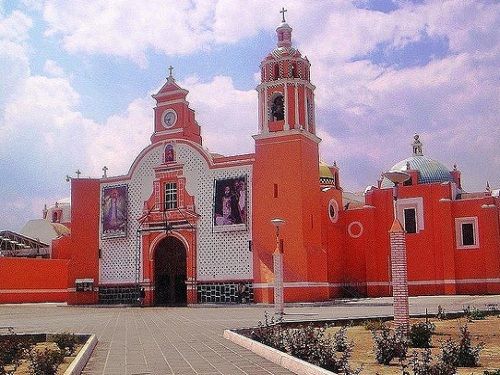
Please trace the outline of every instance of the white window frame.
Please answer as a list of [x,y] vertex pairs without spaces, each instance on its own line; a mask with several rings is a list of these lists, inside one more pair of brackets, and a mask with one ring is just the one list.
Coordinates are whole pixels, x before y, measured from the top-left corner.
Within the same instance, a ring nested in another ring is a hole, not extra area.
[[398,199],[396,205],[396,210],[398,219],[404,226],[404,209],[415,209],[416,219],[416,232],[410,234],[417,234],[425,229],[424,222],[424,216],[423,197],[418,197],[416,198],[410,198]]
[[[164,186],[164,209],[166,210],[170,210],[177,209],[178,207],[178,185],[176,181],[169,181],[171,182],[166,182]],[[175,197],[175,207],[168,207],[168,203],[173,203],[174,201],[173,199],[169,200],[169,196],[171,198]],[[169,188],[169,185],[173,185],[174,188]]]
[[[457,249],[476,249],[480,247],[479,242],[478,221],[478,217],[461,217],[459,218],[455,218],[456,245]],[[462,225],[464,224],[472,224],[473,228],[474,244],[472,245],[463,245],[463,238]]]

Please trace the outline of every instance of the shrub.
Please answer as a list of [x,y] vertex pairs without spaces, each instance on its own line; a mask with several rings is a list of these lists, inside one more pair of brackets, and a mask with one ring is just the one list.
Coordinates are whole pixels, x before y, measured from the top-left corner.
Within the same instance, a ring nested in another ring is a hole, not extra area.
[[363,322],[363,325],[366,330],[373,331],[378,331],[383,330],[386,326],[385,322],[379,319],[380,320],[367,320]]
[[53,336],[53,340],[61,351],[61,352],[67,356],[71,356],[74,352],[76,346],[78,342],[78,338],[73,334],[67,333],[60,333],[62,334],[57,334]]
[[286,351],[285,342],[285,330],[280,326],[281,318],[276,320],[272,316],[271,319],[266,311],[264,317],[264,322],[260,321],[259,320],[258,325],[251,333],[251,337],[252,339],[262,343],[262,344],[270,346],[281,351]]
[[410,328],[409,337],[410,345],[415,348],[429,348],[431,345],[431,339],[436,327],[434,324],[428,321],[424,321],[426,322],[421,322],[413,324]]
[[281,321],[275,321],[274,318],[269,318],[266,312],[264,322],[259,322],[257,327],[251,332],[251,338],[264,344],[331,371],[340,372],[345,375],[355,375],[360,373],[361,369],[352,370],[349,365],[349,361],[352,351],[352,344],[347,344],[341,356],[338,358],[336,341],[325,335],[325,329],[321,328],[317,329],[312,324],[297,328],[285,328],[281,325]]
[[456,369],[453,365],[440,361],[433,363],[432,360],[431,350],[427,348],[421,353],[420,358],[417,351],[413,352],[412,365],[413,375],[455,375]]
[[402,329],[398,328],[394,332],[385,326],[380,332],[372,331],[372,335],[374,340],[374,350],[376,355],[376,359],[379,364],[388,365],[393,358],[405,359],[408,348],[408,341],[405,334]]
[[447,319],[447,315],[445,311],[440,304],[439,306],[438,304],[437,311],[438,309],[436,317],[440,320],[445,320]]
[[500,369],[495,369],[497,370],[493,370],[489,371],[489,370],[484,371],[483,375],[500,375]]
[[464,313],[470,323],[474,320],[482,320],[486,317],[486,313],[480,310],[473,306],[474,307],[466,306],[468,307],[464,307]]
[[465,325],[460,327],[461,336],[458,344],[451,339],[446,340],[441,346],[442,354],[442,361],[456,367],[478,367],[480,352],[484,345],[483,343],[473,346],[471,342],[471,336],[466,323]]
[[347,326],[342,326],[334,335],[334,340],[336,351],[340,352],[344,352],[348,349],[351,344],[348,342],[347,333]]
[[0,336],[0,363],[6,364],[11,364],[15,365],[18,364],[23,355],[25,349],[30,348],[33,344],[31,338],[17,335],[11,331],[9,335]]
[[29,355],[30,363],[29,369],[31,375],[55,375],[57,371],[58,366],[63,360],[63,354],[59,350],[55,350],[48,348],[42,350],[34,348],[29,351]]

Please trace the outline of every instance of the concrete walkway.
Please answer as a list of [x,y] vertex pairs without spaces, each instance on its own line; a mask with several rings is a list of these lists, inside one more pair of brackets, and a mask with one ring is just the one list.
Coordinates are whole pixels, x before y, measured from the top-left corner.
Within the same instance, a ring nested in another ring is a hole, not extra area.
[[[26,332],[60,332],[93,333],[98,334],[99,342],[83,374],[123,375],[168,374],[225,374],[229,375],[288,374],[292,373],[222,338],[223,329],[255,326],[264,316],[265,311],[272,312],[272,306],[195,307],[181,308],[76,307],[54,304],[35,304],[31,305],[0,305],[0,327],[13,327],[17,333]],[[392,298],[377,298],[373,299],[335,301],[327,305],[315,305],[287,306],[285,320],[308,320],[391,315],[392,311]],[[426,307],[430,313],[438,311],[436,306],[440,305],[447,311],[460,311],[467,305],[483,308],[494,303],[500,308],[500,296],[438,296],[410,298],[410,313],[415,314],[424,314]]]

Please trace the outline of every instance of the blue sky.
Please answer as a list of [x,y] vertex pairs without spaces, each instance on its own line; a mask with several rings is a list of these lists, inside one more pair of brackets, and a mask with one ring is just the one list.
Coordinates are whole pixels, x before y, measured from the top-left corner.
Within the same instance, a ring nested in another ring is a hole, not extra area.
[[341,169],[341,182],[345,190],[356,192],[375,182],[380,174],[411,153],[410,143],[415,132],[420,132],[426,154],[451,168],[455,162],[462,173],[464,188],[469,191],[483,191],[487,180],[494,189],[500,187],[500,148],[498,140],[500,89],[500,4],[495,1],[385,1],[381,0],[289,1],[272,8],[269,1],[201,0],[151,0],[140,7],[133,1],[0,0],[0,229],[19,230],[27,220],[40,217],[43,206],[70,195],[65,176],[81,169],[83,176],[100,177],[102,165],[109,166],[108,175],[124,174],[140,150],[147,145],[153,128],[151,95],[161,87],[171,64],[178,83],[190,91],[188,98],[201,126],[205,146],[211,151],[229,155],[254,151],[251,135],[257,132],[257,97],[255,89],[260,62],[275,45],[275,28],[280,21],[279,7],[287,7],[287,21],[293,28],[293,43],[312,62],[312,80],[316,87],[316,106],[321,158],[327,162],[337,161]]

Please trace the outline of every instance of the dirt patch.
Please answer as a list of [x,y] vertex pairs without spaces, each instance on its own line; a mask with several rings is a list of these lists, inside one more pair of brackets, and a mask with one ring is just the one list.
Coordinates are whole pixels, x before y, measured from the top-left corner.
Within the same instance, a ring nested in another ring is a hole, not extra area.
[[[481,342],[485,344],[480,356],[480,367],[468,368],[459,368],[456,374],[463,375],[482,375],[485,370],[489,370],[500,369],[500,316],[489,316],[482,320],[476,320],[468,323],[466,318],[457,319],[443,320],[430,319],[436,326],[436,330],[432,337],[432,352],[433,358],[437,358],[441,351],[440,348],[441,343],[450,337],[455,341],[459,341],[459,327],[467,322],[472,338],[472,342],[474,346]],[[379,365],[376,361],[373,346],[373,341],[371,332],[362,326],[355,326],[348,328],[347,333],[349,340],[354,342],[354,348],[350,362],[353,369],[362,366],[363,370],[361,374],[388,374],[401,375],[401,369],[397,359],[393,360],[389,366]],[[328,328],[331,333],[337,332],[338,328]],[[412,324],[420,321],[424,321],[424,319],[412,319]],[[408,352],[410,356],[414,350],[421,350],[410,348]]]

